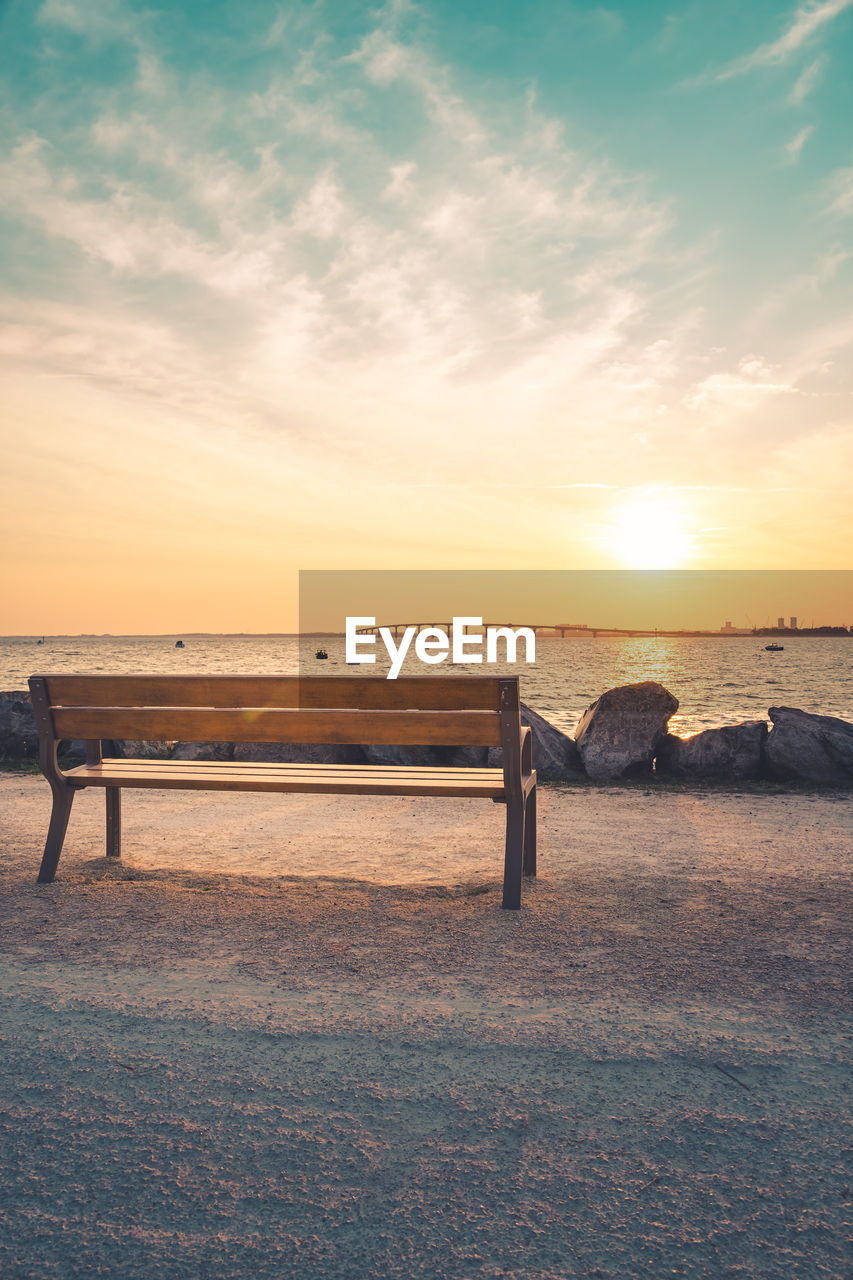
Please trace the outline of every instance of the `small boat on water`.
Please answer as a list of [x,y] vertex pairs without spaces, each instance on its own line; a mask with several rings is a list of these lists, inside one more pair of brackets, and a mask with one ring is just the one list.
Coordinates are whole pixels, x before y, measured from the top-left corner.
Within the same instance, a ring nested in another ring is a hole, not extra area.
[[774,642],[765,646],[765,651],[772,652],[779,652],[784,650],[784,646]]
[[321,648],[315,652],[315,659],[320,660],[324,660],[328,659],[328,654],[326,650]]
[[184,648],[185,646],[184,641],[180,639],[176,641],[175,647],[178,648]]

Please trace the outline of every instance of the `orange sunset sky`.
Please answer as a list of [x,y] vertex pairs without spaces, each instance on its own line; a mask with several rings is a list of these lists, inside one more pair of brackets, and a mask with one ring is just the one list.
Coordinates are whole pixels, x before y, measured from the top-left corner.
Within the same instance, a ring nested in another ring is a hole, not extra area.
[[[2,6],[4,243],[0,297],[3,416],[4,634],[295,630],[299,569],[850,569],[852,544],[851,287],[851,1],[670,6],[655,2],[599,8],[540,0],[528,5],[219,3],[150,7],[127,0],[48,0]],[[853,621],[841,597],[817,621]],[[714,605],[712,624],[747,618]]]

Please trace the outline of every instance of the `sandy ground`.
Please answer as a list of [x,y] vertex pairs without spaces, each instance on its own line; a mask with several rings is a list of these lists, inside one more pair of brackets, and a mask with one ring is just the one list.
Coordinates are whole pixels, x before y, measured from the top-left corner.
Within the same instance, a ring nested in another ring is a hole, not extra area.
[[48,787],[38,776],[0,774],[0,889],[4,1067],[0,1081],[0,1274],[13,1280],[71,1276],[174,1277],[452,1277],[840,1277],[850,1275],[850,872],[853,861],[853,795],[845,794],[589,787],[540,790],[540,878],[527,886],[521,913],[499,911],[503,809],[480,801],[136,793],[125,796],[125,860],[109,867],[102,857],[103,797],[79,796],[56,884],[34,885],[49,810]]

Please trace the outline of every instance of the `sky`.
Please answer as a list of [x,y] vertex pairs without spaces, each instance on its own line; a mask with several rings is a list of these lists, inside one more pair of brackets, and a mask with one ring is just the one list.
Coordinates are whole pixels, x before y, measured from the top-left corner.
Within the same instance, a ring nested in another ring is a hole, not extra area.
[[552,0],[359,3],[184,0],[156,7],[124,0],[0,0],[0,218],[0,357],[3,381],[3,633],[285,631],[295,627],[299,569],[850,569],[853,540],[851,229],[853,221],[853,0],[584,4]]

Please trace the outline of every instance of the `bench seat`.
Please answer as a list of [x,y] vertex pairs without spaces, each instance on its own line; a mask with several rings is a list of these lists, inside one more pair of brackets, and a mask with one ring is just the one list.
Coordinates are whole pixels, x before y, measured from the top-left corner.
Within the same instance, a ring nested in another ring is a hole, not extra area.
[[[165,789],[187,789],[262,792],[309,792],[331,794],[386,794],[436,796],[472,796],[497,799],[505,797],[504,771],[500,768],[436,767],[278,763],[176,761],[172,760],[105,758],[99,762],[70,769],[64,775],[69,785],[78,788],[93,786]],[[524,779],[526,793],[535,786],[535,770]]]

